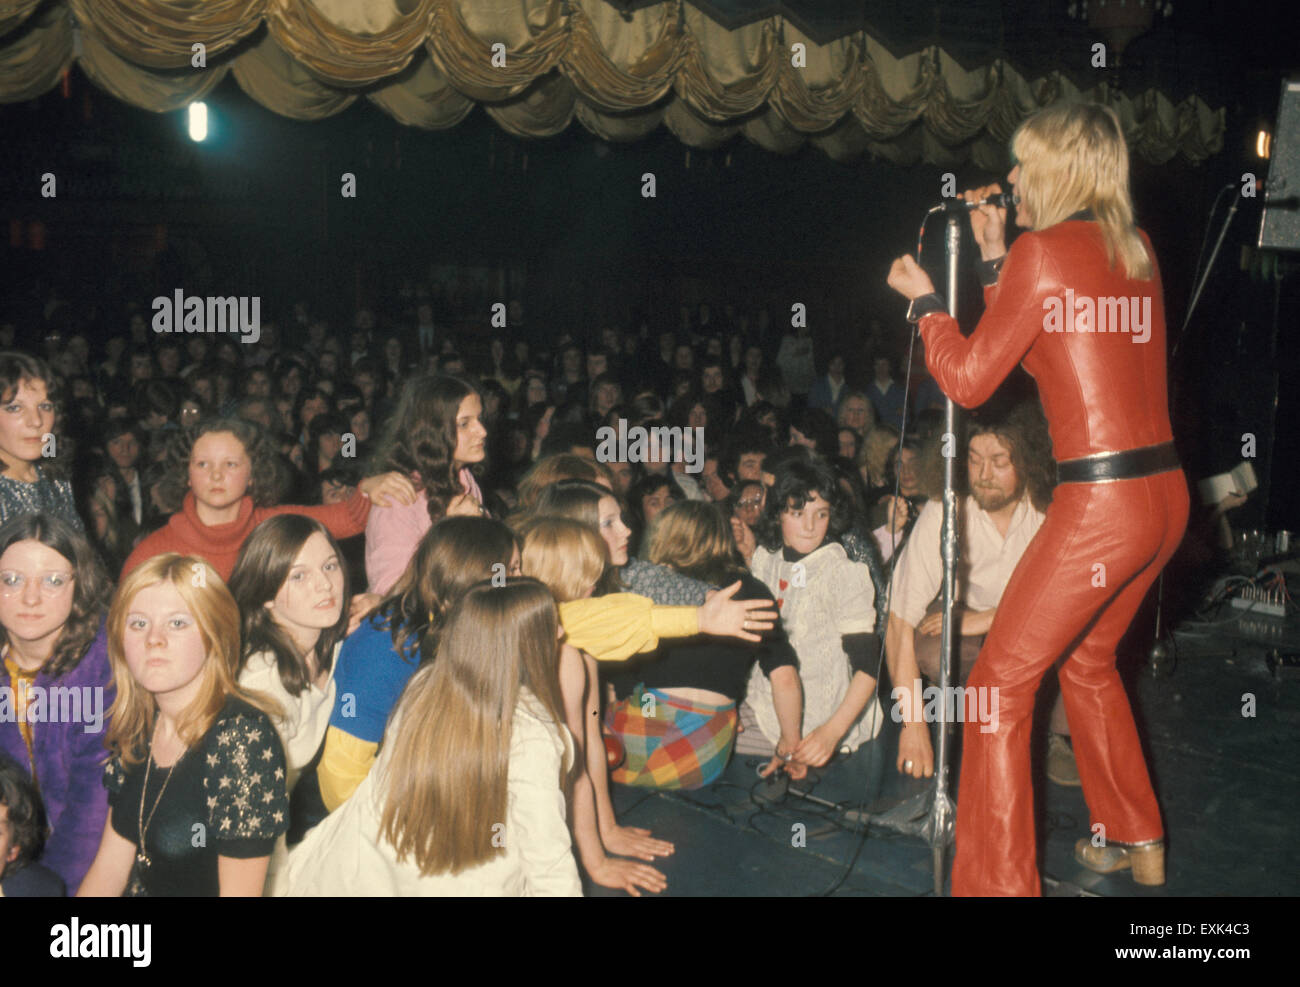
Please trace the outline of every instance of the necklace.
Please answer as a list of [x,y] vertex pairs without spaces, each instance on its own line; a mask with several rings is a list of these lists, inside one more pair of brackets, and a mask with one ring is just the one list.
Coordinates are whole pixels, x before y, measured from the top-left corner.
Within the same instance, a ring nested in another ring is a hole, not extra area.
[[142,786],[138,825],[139,844],[136,859],[141,871],[147,870],[152,864],[145,847],[145,839],[148,828],[157,810],[175,768],[187,753],[187,748],[168,769],[167,774],[147,818],[144,813],[144,806],[152,760],[152,747],[153,741],[151,737],[146,763],[145,777]]

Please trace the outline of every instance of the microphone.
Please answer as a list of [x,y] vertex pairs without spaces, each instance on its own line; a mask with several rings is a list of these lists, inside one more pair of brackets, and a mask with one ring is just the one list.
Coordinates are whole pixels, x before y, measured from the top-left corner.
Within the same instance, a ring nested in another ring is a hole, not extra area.
[[1012,193],[997,193],[977,203],[966,203],[968,208],[976,208],[977,206],[990,205],[1000,208],[1008,208],[1014,205],[1018,205],[1020,201],[1020,196]]
[[969,202],[957,197],[945,198],[940,206],[935,207],[932,211],[962,212],[986,205],[990,205],[1000,208],[1008,208],[1019,203],[1019,196],[1009,193],[997,193],[977,202]]

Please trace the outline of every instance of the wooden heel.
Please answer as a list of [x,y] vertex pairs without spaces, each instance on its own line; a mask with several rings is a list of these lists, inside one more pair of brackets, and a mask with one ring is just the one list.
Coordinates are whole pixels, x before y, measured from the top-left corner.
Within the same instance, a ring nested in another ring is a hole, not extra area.
[[1143,846],[1128,848],[1127,853],[1131,865],[1134,881],[1138,884],[1146,886],[1160,886],[1165,884],[1165,849],[1162,841]]

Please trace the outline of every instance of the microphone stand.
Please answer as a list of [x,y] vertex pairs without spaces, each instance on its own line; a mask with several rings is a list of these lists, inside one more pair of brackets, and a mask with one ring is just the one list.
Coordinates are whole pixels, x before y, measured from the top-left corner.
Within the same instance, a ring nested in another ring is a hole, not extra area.
[[[955,809],[949,795],[949,745],[948,699],[952,674],[954,631],[955,580],[958,550],[955,479],[955,455],[945,455],[944,463],[943,517],[941,531],[941,555],[943,563],[942,594],[942,626],[940,642],[939,711],[939,727],[935,771],[935,790],[927,827],[931,845],[935,896],[942,896],[945,849],[953,842]],[[957,318],[958,276],[962,215],[950,212],[945,233],[945,246],[948,308],[950,316]],[[956,408],[951,398],[945,397],[944,434],[952,442],[956,434]]]

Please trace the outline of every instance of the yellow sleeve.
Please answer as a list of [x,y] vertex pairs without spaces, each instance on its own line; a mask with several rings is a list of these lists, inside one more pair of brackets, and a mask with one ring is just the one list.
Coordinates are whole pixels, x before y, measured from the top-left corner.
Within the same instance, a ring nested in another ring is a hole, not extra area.
[[379,744],[359,739],[334,726],[330,726],[326,732],[325,746],[317,771],[320,791],[324,805],[331,812],[348,799],[367,775],[376,758]]
[[655,650],[661,638],[690,637],[699,633],[698,608],[686,606],[659,606],[647,597],[628,593],[623,593],[560,603],[559,610],[568,643],[602,661],[622,661],[635,654]]

